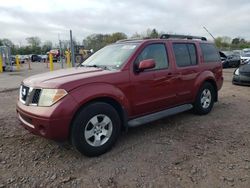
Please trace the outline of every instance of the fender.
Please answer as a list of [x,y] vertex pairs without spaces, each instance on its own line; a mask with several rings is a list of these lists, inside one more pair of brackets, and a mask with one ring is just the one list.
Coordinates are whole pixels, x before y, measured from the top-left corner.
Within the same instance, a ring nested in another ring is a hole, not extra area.
[[[203,71],[205,72],[201,72],[201,75],[200,73],[198,77],[197,77],[193,86],[194,89],[192,94],[193,98],[194,96],[193,101],[195,101],[196,96],[199,90],[202,85],[206,80],[210,80],[214,82],[215,84],[216,82],[216,80],[214,74],[210,71]],[[217,88],[216,89],[216,94],[217,92]],[[214,86],[217,87],[216,85]]]
[[80,86],[71,91],[70,94],[75,100],[77,104],[77,106],[74,113],[82,106],[88,102],[90,101],[98,98],[107,97],[111,98],[116,101],[125,109],[127,114],[130,114],[131,112],[131,107],[129,101],[125,95],[122,91],[122,90],[118,88],[113,85],[105,83],[101,83],[99,82],[97,83],[93,83]]

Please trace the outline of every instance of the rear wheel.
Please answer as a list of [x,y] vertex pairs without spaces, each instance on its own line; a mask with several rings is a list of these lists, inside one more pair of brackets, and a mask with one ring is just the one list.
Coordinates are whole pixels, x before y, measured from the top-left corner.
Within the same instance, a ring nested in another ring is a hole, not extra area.
[[205,82],[200,89],[197,95],[196,100],[194,104],[194,112],[197,114],[204,115],[209,113],[212,109],[214,104],[215,96],[215,90],[212,84]]
[[117,139],[121,129],[121,122],[118,114],[116,110],[110,105],[106,103],[100,102],[95,102],[97,103],[92,103],[80,110],[75,119],[72,125],[71,138],[72,143],[75,148],[82,153],[87,156],[97,156],[102,154],[109,150],[115,143]]

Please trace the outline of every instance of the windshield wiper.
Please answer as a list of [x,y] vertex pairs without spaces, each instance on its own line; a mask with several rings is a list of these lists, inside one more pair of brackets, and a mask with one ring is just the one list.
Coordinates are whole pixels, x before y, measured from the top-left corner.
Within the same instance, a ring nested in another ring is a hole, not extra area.
[[81,64],[81,66],[85,67],[89,67],[100,68],[105,70],[109,70],[111,69],[104,65],[85,65]]

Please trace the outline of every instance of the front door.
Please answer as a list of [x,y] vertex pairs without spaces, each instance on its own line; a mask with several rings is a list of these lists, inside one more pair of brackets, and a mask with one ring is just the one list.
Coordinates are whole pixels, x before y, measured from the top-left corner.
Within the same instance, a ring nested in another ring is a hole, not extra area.
[[[168,59],[167,50],[165,43],[153,43],[148,45],[144,47],[137,57],[134,63],[134,71],[131,71],[131,95],[133,110],[133,115],[138,116],[158,111],[165,109],[171,106],[175,99],[176,95],[174,83],[175,78],[171,71],[171,67]],[[156,63],[155,68],[142,71],[144,72],[137,72],[136,70],[140,62],[146,59],[154,59]]]

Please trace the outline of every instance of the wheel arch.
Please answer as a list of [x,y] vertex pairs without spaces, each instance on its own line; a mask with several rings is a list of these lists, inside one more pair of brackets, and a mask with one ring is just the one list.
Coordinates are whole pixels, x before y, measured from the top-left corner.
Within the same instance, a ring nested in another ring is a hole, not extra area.
[[213,86],[215,94],[215,99],[214,99],[216,103],[218,100],[218,91],[216,83],[214,79],[209,78],[205,80],[204,81],[202,84],[202,85],[206,82],[211,84]]
[[127,127],[128,117],[128,113],[126,109],[122,106],[122,104],[115,99],[109,96],[99,96],[101,97],[97,97],[90,100],[78,107],[78,108],[74,114],[69,127],[69,140],[71,140],[70,136],[71,136],[72,127],[72,123],[73,123],[76,117],[82,109],[89,105],[93,103],[100,102],[106,103],[112,106],[117,111],[120,118],[121,119],[122,127],[125,130],[127,130],[128,126]]
[[211,71],[204,71],[203,73],[199,75],[199,76],[196,80],[194,86],[195,84],[195,88],[196,88],[194,92],[195,92],[193,96],[194,96],[193,100],[194,102],[200,89],[205,82],[207,82],[211,84],[214,88],[215,94],[215,102],[219,101],[218,100],[218,90],[214,75]]

